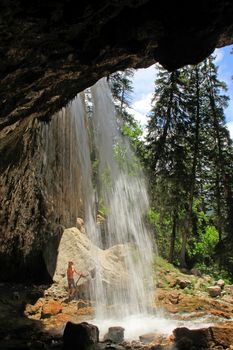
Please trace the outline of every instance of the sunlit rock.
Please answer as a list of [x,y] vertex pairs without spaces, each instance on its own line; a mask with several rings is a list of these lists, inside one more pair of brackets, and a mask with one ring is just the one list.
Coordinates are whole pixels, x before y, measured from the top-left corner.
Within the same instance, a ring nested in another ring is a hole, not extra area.
[[225,285],[224,287],[224,291],[228,294],[233,296],[233,285]]
[[[126,246],[122,245],[118,245],[105,250],[100,249],[91,242],[87,235],[81,232],[76,228],[65,229],[62,235],[58,249],[57,261],[55,273],[51,276],[56,284],[67,286],[67,280],[66,273],[68,261],[73,261],[77,272],[82,272],[85,277],[81,277],[78,283],[79,290],[83,288],[87,290],[91,280],[95,278],[96,262],[97,258],[102,267],[103,279],[107,285],[112,286],[112,288],[124,280],[127,284],[127,272],[125,264]],[[79,276],[75,275],[75,279],[77,280]],[[50,267],[48,263],[48,272]]]
[[207,290],[210,296],[212,297],[216,297],[221,295],[221,288],[218,286],[211,286],[213,287],[208,287]]
[[216,282],[216,285],[220,287],[222,290],[225,284],[224,280],[220,279]]

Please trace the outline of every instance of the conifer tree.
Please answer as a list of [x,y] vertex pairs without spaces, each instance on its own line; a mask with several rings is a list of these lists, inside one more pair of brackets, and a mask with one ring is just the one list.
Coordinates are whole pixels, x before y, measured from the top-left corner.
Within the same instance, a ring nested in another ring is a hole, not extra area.
[[122,118],[125,122],[133,123],[133,116],[127,111],[127,107],[130,107],[131,100],[131,96],[133,91],[132,80],[134,74],[134,70],[132,69],[126,69],[125,71],[121,71],[114,73],[113,74],[109,76],[109,80],[110,86],[115,103],[116,109],[118,113]]
[[163,211],[169,211],[170,229],[171,234],[169,255],[169,259],[172,263],[174,252],[177,226],[179,219],[182,219],[182,213],[187,203],[186,197],[187,187],[187,176],[188,170],[187,165],[187,154],[185,126],[187,122],[186,103],[184,99],[183,90],[186,83],[185,78],[180,71],[168,72],[164,69],[159,67],[156,81],[155,82],[154,104],[150,116],[150,120],[148,124],[147,147],[149,154],[148,161],[152,174],[154,190],[154,198],[159,198],[163,200],[157,208],[163,217],[164,215]]
[[[214,63],[214,58],[211,56],[203,62],[195,66],[188,66],[170,73],[160,67],[155,84],[154,105],[151,111],[147,137],[148,161],[148,166],[151,172],[153,181],[152,188],[154,207],[157,211],[160,218],[169,217],[170,222],[169,229],[171,233],[170,242],[169,260],[173,262],[175,242],[181,240],[180,253],[180,262],[181,266],[187,267],[187,251],[191,252],[193,247],[200,243],[204,233],[211,224],[215,225],[219,235],[219,243],[230,236],[229,229],[232,222],[232,162],[232,143],[225,125],[224,108],[226,107],[228,98],[223,94],[225,87],[223,83],[218,80],[216,67]],[[177,232],[180,237],[177,241]],[[204,218],[200,221],[201,214]]]

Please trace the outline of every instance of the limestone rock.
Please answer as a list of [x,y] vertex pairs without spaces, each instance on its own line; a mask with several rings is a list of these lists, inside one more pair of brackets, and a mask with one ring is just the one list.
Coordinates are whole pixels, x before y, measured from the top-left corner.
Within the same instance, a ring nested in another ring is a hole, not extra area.
[[[124,245],[117,245],[105,250],[103,250],[94,245],[89,239],[86,234],[82,233],[76,227],[68,229],[63,232],[58,249],[57,262],[54,274],[50,267],[48,259],[47,268],[49,272],[50,272],[54,282],[59,285],[67,286],[67,280],[66,273],[68,261],[72,260],[77,271],[83,273],[85,277],[80,278],[78,285],[79,293],[84,294],[79,296],[84,298],[89,296],[86,293],[91,280],[96,277],[95,274],[97,259],[101,265],[103,273],[103,279],[109,288],[113,288],[118,283],[124,284],[121,282],[124,281],[127,283],[127,272],[125,266],[125,260],[126,250]],[[78,280],[78,275],[74,277]]]
[[222,290],[225,284],[224,280],[220,279],[216,282],[216,285],[220,287]]
[[85,233],[84,220],[81,218],[77,218],[76,223],[78,229],[83,233]]
[[233,296],[233,285],[225,285],[224,287],[224,291],[228,294]]

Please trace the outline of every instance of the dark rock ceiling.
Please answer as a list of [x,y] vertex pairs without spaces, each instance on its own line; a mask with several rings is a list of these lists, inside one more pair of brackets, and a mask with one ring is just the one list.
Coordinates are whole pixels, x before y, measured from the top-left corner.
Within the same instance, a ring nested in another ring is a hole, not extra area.
[[118,70],[122,70],[128,67],[146,67],[158,61],[166,68],[171,70],[187,64],[197,63],[210,54],[215,48],[233,43],[233,1],[229,0],[182,1],[124,0],[85,0],[1,0],[0,6],[0,130],[5,129],[5,133],[9,133],[9,127],[22,118],[37,117],[46,119],[63,106],[67,104],[76,94],[94,83],[100,78]]

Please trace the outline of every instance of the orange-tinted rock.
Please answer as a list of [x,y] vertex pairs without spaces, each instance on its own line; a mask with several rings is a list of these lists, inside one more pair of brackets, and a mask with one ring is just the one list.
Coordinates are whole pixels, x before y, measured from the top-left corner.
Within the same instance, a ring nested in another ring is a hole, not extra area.
[[228,313],[220,310],[216,310],[212,309],[213,310],[209,310],[208,313],[212,315],[222,317],[228,319],[230,319],[233,315],[233,313]]
[[233,344],[233,325],[227,327],[223,326],[219,326],[206,328],[196,329],[191,330],[187,328],[183,327],[177,328],[173,331],[175,337],[175,341],[176,345],[179,350],[183,350],[182,347],[184,347],[184,343],[186,340],[186,344],[190,343],[190,346],[201,347],[207,347],[219,346],[228,347]]
[[25,308],[24,315],[30,318],[36,319],[40,319],[41,310],[44,303],[44,301],[41,297],[34,305],[28,304],[27,304]]
[[46,318],[59,313],[62,311],[62,307],[61,303],[53,300],[50,301],[49,301],[44,305],[43,305],[41,313],[41,318]]
[[233,324],[232,327],[212,327],[210,328],[212,333],[213,341],[214,341],[216,345],[221,345],[225,347],[230,347],[228,346],[233,345]]
[[208,328],[197,329],[191,330],[187,328],[183,327],[179,327],[181,328],[177,328],[173,331],[175,338],[175,343],[176,343],[179,350],[181,350],[184,345],[184,341],[186,344],[190,344],[190,346],[207,347],[211,341],[211,336],[210,332]]

